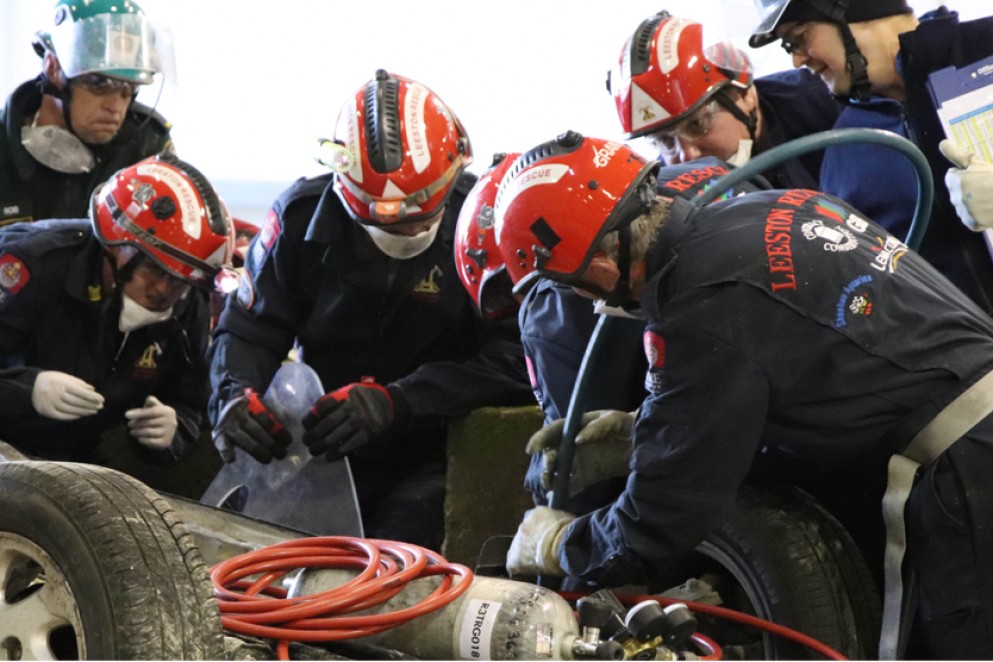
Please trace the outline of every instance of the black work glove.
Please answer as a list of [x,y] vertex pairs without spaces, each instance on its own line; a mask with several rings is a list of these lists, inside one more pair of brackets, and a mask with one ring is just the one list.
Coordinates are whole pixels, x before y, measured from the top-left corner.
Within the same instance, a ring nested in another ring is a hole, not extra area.
[[387,430],[395,420],[394,403],[389,391],[381,385],[371,382],[359,382],[347,385],[319,398],[302,421],[304,429],[303,442],[309,449],[312,455],[326,454],[326,460],[330,462],[338,460],[363,445],[377,438]]
[[253,389],[246,388],[243,395],[231,400],[221,412],[218,423],[213,432],[213,440],[224,462],[233,462],[235,458],[234,447],[240,447],[261,463],[268,464],[273,458],[282,459],[287,456],[287,449],[292,439],[291,434],[279,420],[266,407]]

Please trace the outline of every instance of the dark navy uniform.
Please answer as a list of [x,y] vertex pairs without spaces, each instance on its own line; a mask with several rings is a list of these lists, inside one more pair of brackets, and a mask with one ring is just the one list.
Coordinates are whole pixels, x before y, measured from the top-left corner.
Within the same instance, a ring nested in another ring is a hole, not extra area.
[[[546,424],[565,417],[586,349],[598,319],[591,300],[576,294],[572,287],[541,279],[527,294],[519,310],[519,325],[533,391],[545,415]],[[609,375],[598,375],[598,382],[610,388],[597,388],[587,401],[587,410],[606,409],[634,411],[645,398],[644,377],[647,367],[642,346],[643,320],[625,320],[615,322]],[[715,157],[705,157],[691,162],[665,167],[665,178],[657,182],[658,194],[693,199],[730,171],[732,167]],[[602,486],[592,486],[569,501],[570,512],[586,512],[616,497],[625,482],[620,478]],[[524,484],[540,505],[548,502],[541,485],[542,462],[540,455],[534,455],[531,460]],[[768,187],[768,183],[758,178],[753,182],[747,182],[721,196],[725,199],[741,193]]]
[[[448,204],[435,241],[423,254],[401,261],[383,254],[341,205],[328,175],[299,181],[280,196],[247,253],[246,268],[237,296],[231,297],[218,323],[213,348],[211,414],[214,422],[223,404],[249,386],[263,394],[287,352],[297,342],[302,360],[317,370],[326,392],[369,377],[389,387],[396,408],[409,423],[389,439],[382,439],[357,450],[351,457],[367,534],[434,545],[440,544],[445,421],[483,406],[522,405],[531,401],[518,330],[512,318],[496,324],[482,322],[458,277],[453,252],[454,231],[459,209],[475,178],[464,174]],[[376,500],[400,490],[391,480],[415,475],[421,468],[434,472],[429,505],[400,504],[405,510],[380,528],[376,521]]]
[[[869,462],[884,472],[886,459],[950,400],[993,367],[993,320],[916,253],[836,198],[811,191],[763,191],[698,209],[677,198],[647,262],[648,283],[640,301],[650,321],[645,332],[648,395],[637,423],[631,473],[625,490],[615,503],[580,518],[566,531],[562,559],[565,571],[609,586],[645,578],[652,567],[698,543],[733,502],[760,446],[768,446],[820,467],[843,467]],[[992,547],[986,525],[993,515],[988,475],[993,468],[993,419],[988,417],[946,451],[915,485],[908,506],[908,556],[921,581],[920,615],[949,640],[941,656],[958,658],[963,646],[991,654],[986,614],[993,614]]]
[[[195,290],[175,306],[173,318],[125,334],[119,331],[120,297],[101,297],[100,284],[103,250],[87,220],[64,220],[12,225],[0,231],[0,437],[29,455],[58,460],[86,461],[105,430],[125,424],[124,411],[143,406],[147,396],[153,395],[176,410],[178,425],[176,440],[169,450],[157,453],[133,443],[136,450],[151,459],[167,460],[180,456],[197,438],[208,395],[208,368],[205,355],[208,338],[209,312],[207,298]],[[42,370],[55,370],[74,375],[95,387],[105,398],[104,407],[98,414],[66,422],[40,416],[30,403],[35,376]]]
[[[804,69],[778,72],[755,79],[754,83],[759,96],[759,104],[763,117],[764,126],[762,139],[752,150],[756,154],[794,139],[831,129],[838,117],[841,107],[818,77]],[[771,172],[763,173],[775,188],[818,188],[823,152],[818,150],[785,161]]]
[[96,162],[92,172],[79,174],[66,174],[51,169],[35,160],[21,145],[21,129],[39,109],[42,97],[39,78],[22,84],[9,97],[5,108],[0,115],[0,225],[20,221],[33,221],[41,219],[82,218],[88,214],[90,197],[93,191],[116,172],[145,158],[172,148],[169,123],[151,109],[136,102],[131,104],[119,133],[106,145],[90,146]]

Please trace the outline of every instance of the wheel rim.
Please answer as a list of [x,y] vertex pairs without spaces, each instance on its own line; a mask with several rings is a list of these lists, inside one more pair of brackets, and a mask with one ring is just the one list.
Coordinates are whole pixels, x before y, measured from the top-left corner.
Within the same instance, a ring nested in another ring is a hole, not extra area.
[[[720,574],[733,581],[735,585],[744,595],[746,603],[725,604],[724,606],[746,613],[751,614],[765,620],[771,620],[771,609],[767,597],[758,587],[758,581],[753,574],[747,571],[740,559],[721,549],[709,542],[705,541],[699,545],[698,550],[701,555],[714,561],[720,566]],[[765,659],[776,659],[772,636],[763,631],[760,636]],[[726,598],[727,592],[721,594]]]
[[0,532],[0,660],[45,660],[80,659],[80,651],[85,651],[85,641],[81,615],[76,600],[65,576],[51,556],[28,538],[9,532]]

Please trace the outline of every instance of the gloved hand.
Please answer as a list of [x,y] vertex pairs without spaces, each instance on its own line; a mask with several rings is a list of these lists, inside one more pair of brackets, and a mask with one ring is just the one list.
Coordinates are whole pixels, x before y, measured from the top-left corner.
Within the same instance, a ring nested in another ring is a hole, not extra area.
[[[614,477],[625,476],[629,473],[629,464],[632,452],[632,439],[636,412],[625,412],[610,410],[595,410],[584,414],[581,419],[581,428],[575,438],[576,445],[570,474],[569,496],[573,496],[592,484]],[[530,454],[542,453],[542,485],[545,490],[552,489],[556,466],[559,446],[562,440],[565,420],[560,419],[544,427],[533,435],[527,443],[526,452]]]
[[175,409],[161,402],[155,397],[150,395],[146,399],[143,407],[131,409],[125,412],[131,436],[146,447],[159,450],[171,447],[178,423]]
[[567,526],[577,517],[573,514],[543,506],[539,506],[526,512],[507,553],[506,569],[511,577],[519,576],[534,577],[540,575],[563,576],[564,574],[558,559],[564,533]]
[[58,371],[42,371],[37,375],[32,391],[32,405],[40,415],[57,420],[68,421],[95,414],[103,408],[104,398],[92,385],[72,375]]
[[971,150],[949,139],[945,139],[938,145],[941,151],[956,167],[950,168],[946,173],[945,180],[952,203],[962,222],[970,229],[978,232],[987,229],[993,228],[993,164],[975,157]]
[[283,459],[287,454],[287,448],[292,440],[290,433],[279,419],[267,409],[255,391],[247,387],[242,395],[230,401],[221,412],[218,423],[213,432],[213,440],[225,462],[231,462],[235,460],[234,447],[240,447],[260,463],[267,464],[274,458]]
[[347,385],[319,398],[302,421],[304,428],[303,442],[314,456],[325,453],[327,461],[335,461],[376,438],[388,429],[393,422],[395,414],[393,400],[387,388],[373,382],[360,382]]

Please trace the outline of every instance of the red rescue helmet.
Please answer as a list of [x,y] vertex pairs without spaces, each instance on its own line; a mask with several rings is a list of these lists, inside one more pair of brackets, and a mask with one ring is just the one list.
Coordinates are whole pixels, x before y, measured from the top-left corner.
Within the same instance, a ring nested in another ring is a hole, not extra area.
[[613,96],[623,130],[628,139],[643,136],[676,123],[696,111],[723,89],[730,86],[746,90],[753,82],[753,68],[747,54],[725,41],[705,47],[702,23],[675,17],[664,11],[644,20],[622,48],[617,68],[608,73],[607,87]]
[[655,174],[660,166],[658,161],[649,161],[626,146],[612,141],[586,137],[569,130],[554,140],[535,147],[518,158],[504,177],[498,191],[495,207],[497,243],[516,292],[523,292],[541,276],[561,282],[577,284],[605,233],[628,224],[649,208],[655,197]]
[[171,275],[205,289],[223,285],[231,261],[233,246],[233,227],[225,206],[205,177],[190,165],[167,152],[144,159],[119,171],[97,189],[91,197],[90,218],[99,241],[106,246],[132,245]]
[[502,317],[517,309],[518,301],[513,297],[512,284],[506,270],[504,262],[497,246],[494,225],[494,201],[501,180],[520,153],[505,154],[495,154],[489,170],[482,175],[468,194],[461,208],[455,232],[455,259],[460,279],[484,318],[493,319]]
[[421,221],[442,211],[460,174],[472,161],[471,146],[467,135],[458,119],[441,99],[421,83],[381,70],[377,71],[374,79],[366,83],[342,109],[336,125],[335,141],[347,148],[349,156],[342,171],[335,176],[335,190],[354,219],[364,224],[383,225]]

